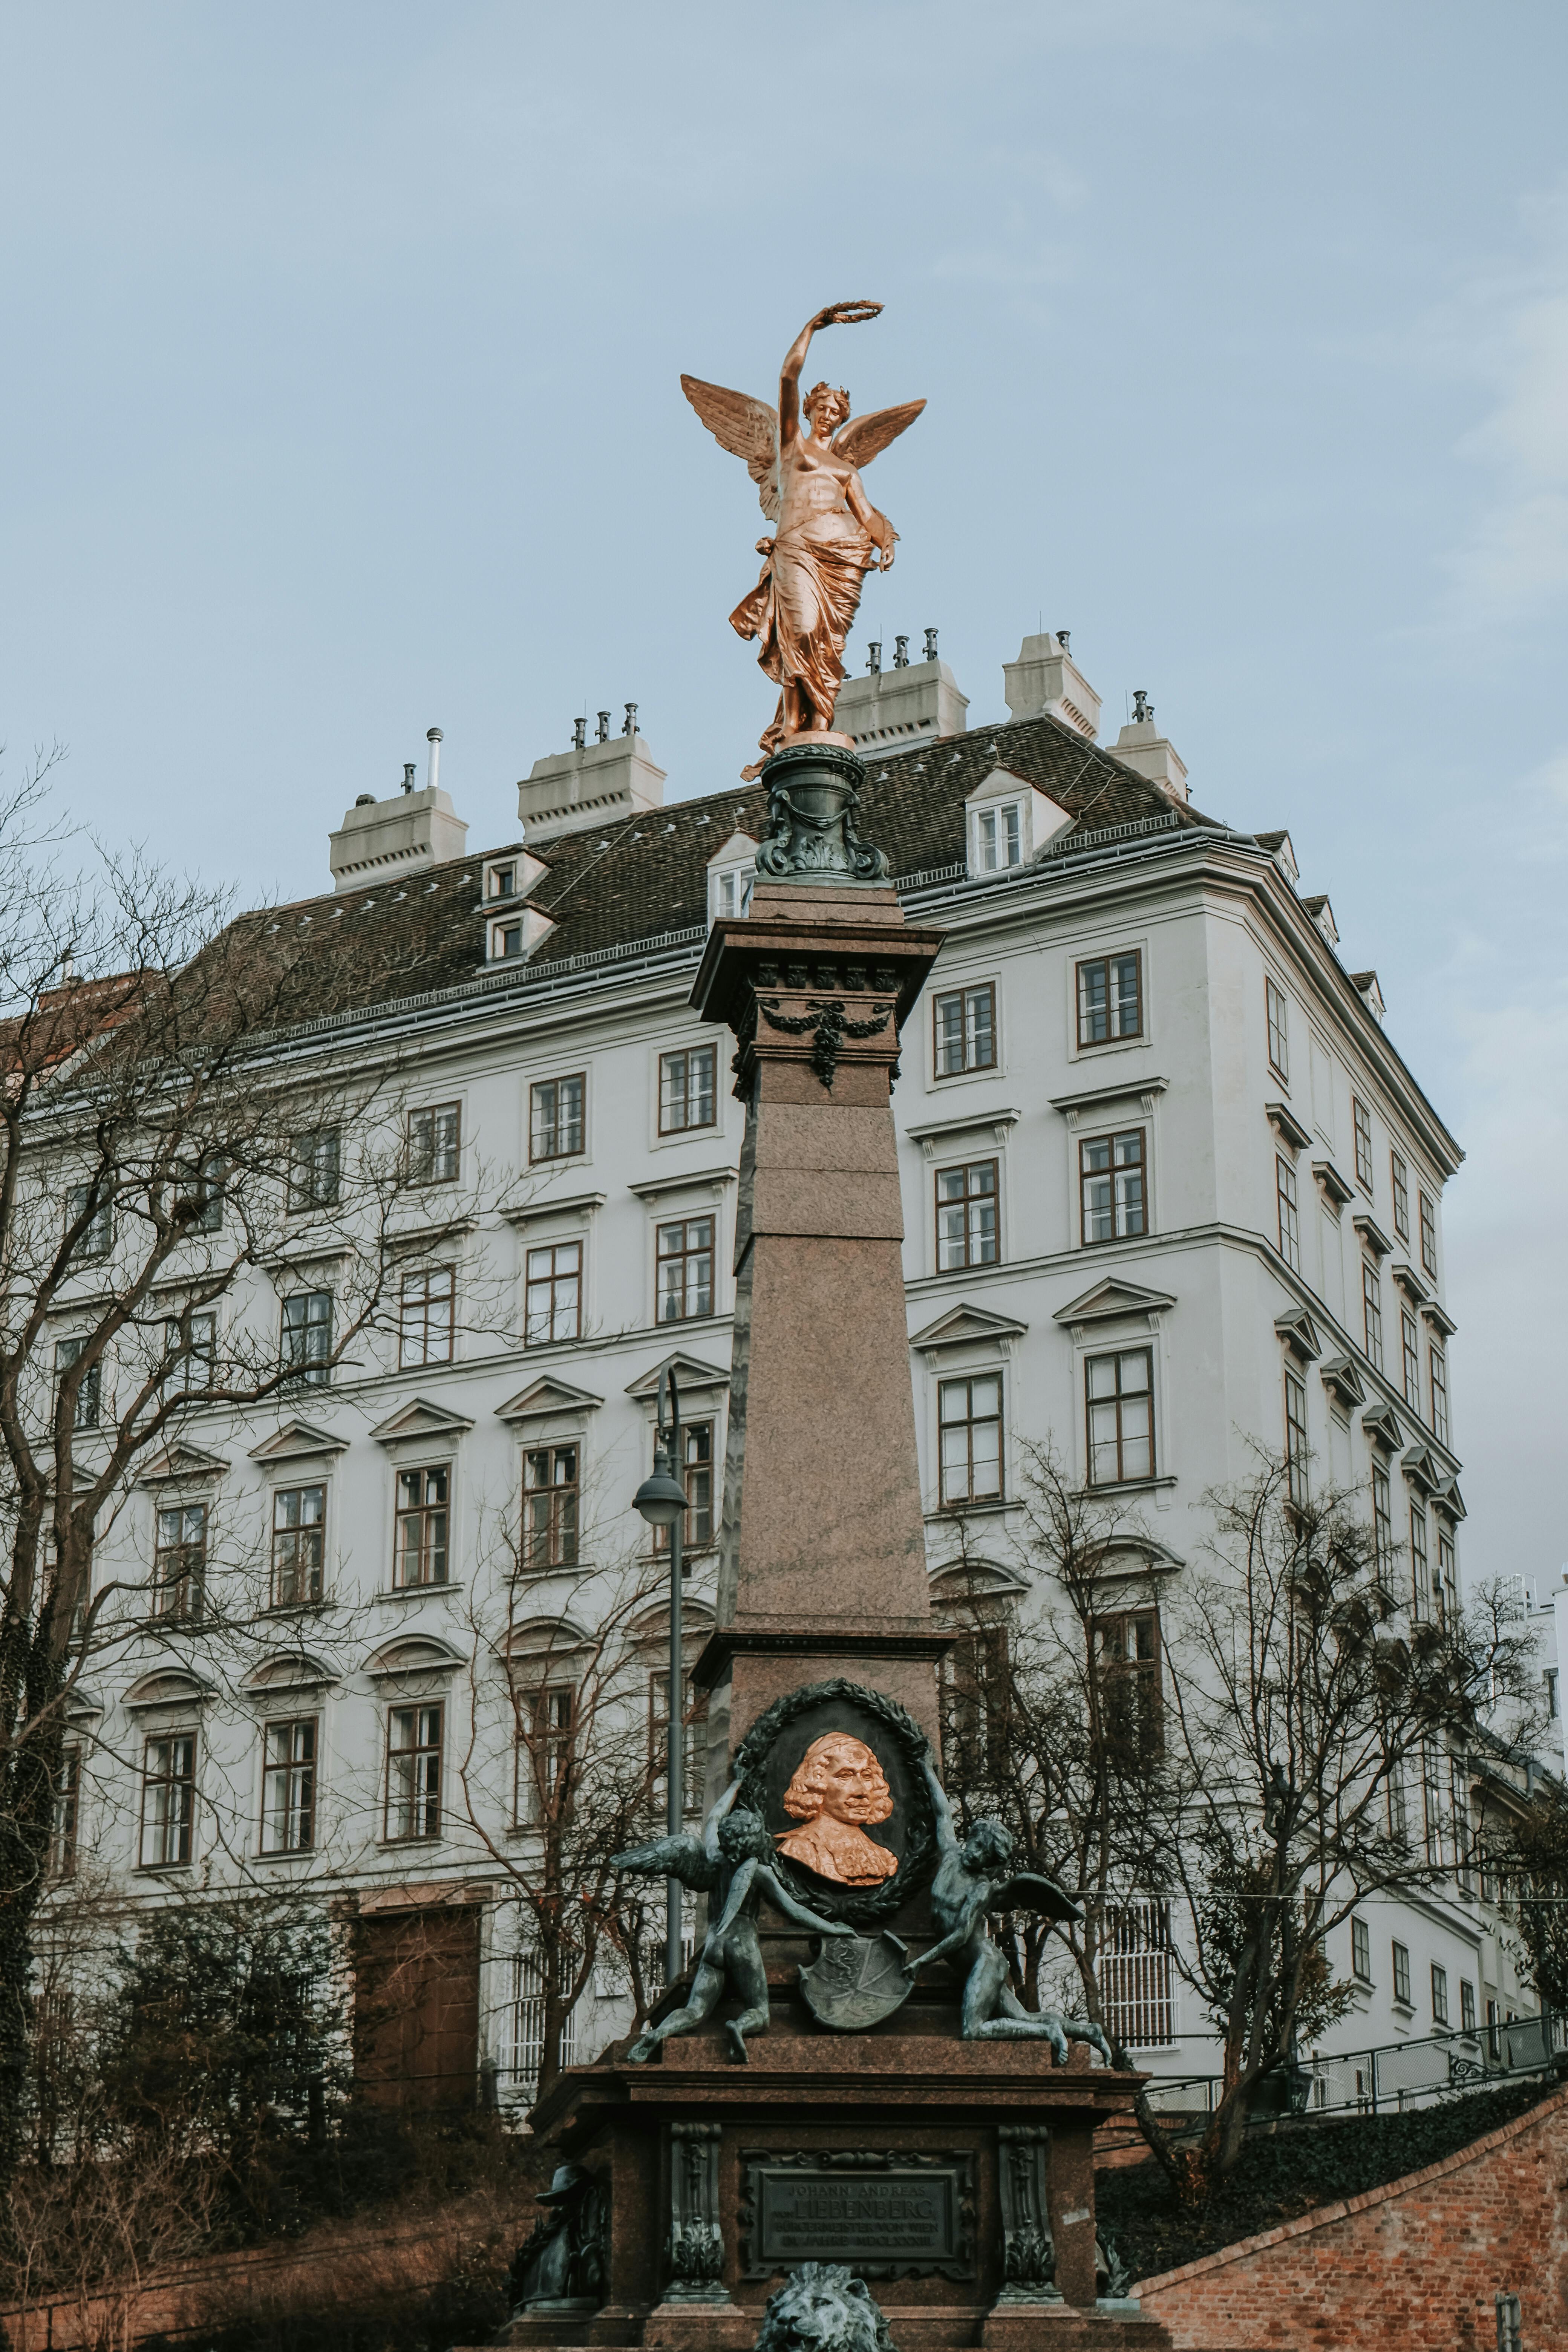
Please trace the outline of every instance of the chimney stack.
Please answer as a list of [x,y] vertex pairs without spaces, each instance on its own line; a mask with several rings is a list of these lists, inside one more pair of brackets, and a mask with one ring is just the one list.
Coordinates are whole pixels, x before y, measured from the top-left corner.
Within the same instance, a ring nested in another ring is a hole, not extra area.
[[1153,707],[1145,689],[1134,691],[1134,716],[1121,730],[1112,748],[1117,758],[1159,786],[1173,800],[1185,805],[1188,796],[1186,768],[1171,743],[1156,729]]
[[1015,722],[1049,714],[1089,740],[1097,739],[1101,701],[1069,655],[1069,631],[1061,630],[1024,638],[1017,660],[1004,666],[1005,696]]

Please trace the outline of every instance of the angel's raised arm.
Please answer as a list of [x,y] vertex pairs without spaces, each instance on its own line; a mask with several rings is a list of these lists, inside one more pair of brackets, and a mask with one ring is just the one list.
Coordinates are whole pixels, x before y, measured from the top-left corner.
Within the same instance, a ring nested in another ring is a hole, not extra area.
[[780,448],[788,449],[799,436],[799,379],[815,331],[834,324],[859,322],[879,315],[882,305],[864,300],[853,300],[827,305],[809,320],[788,351],[781,367],[779,407]]

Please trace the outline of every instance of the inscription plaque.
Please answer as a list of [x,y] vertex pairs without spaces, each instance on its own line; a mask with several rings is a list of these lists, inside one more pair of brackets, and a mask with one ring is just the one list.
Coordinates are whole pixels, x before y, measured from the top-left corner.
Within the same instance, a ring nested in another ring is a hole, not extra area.
[[744,2275],[755,2278],[812,2260],[845,2263],[866,2277],[939,2273],[956,2280],[973,2275],[972,2163],[965,2152],[818,2150],[782,2152],[751,2150],[743,2154],[744,2198],[741,2250]]

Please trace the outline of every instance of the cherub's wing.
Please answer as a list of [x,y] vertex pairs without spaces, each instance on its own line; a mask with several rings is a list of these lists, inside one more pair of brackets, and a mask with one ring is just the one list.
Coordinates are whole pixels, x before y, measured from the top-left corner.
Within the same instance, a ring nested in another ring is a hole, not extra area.
[[709,1854],[700,1838],[690,1832],[681,1832],[653,1841],[612,1857],[610,1865],[618,1872],[658,1876],[673,1876],[696,1892],[711,1892],[719,1882],[720,1865]]
[[748,395],[681,374],[681,388],[700,419],[724,449],[744,460],[758,489],[761,508],[770,520],[777,522],[780,513],[778,473],[778,416],[771,406]]
[[918,418],[927,404],[924,399],[849,419],[835,435],[831,445],[835,451],[858,468],[864,468]]
[[1058,1920],[1078,1920],[1083,1916],[1079,1907],[1054,1881],[1039,1874],[1020,1873],[994,1888],[986,1906],[990,1910],[1031,1909]]

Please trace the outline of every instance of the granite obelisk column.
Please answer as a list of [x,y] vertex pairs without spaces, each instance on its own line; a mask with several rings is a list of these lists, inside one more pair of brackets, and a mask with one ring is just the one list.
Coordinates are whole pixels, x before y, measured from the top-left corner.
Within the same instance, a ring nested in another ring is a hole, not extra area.
[[907,924],[879,854],[858,840],[853,819],[864,768],[849,745],[822,737],[784,749],[764,769],[773,820],[748,916],[716,923],[692,993],[695,1008],[735,1033],[737,1090],[747,1105],[735,1250],[737,1297],[716,1629],[698,1670],[710,1687],[710,1767],[721,1785],[734,1748],[758,1716],[784,1691],[844,1674],[900,1702],[936,1744],[935,1662],[947,1643],[930,1618],[901,1262],[902,1219],[890,1093],[902,1029],[934,961],[942,935]]

